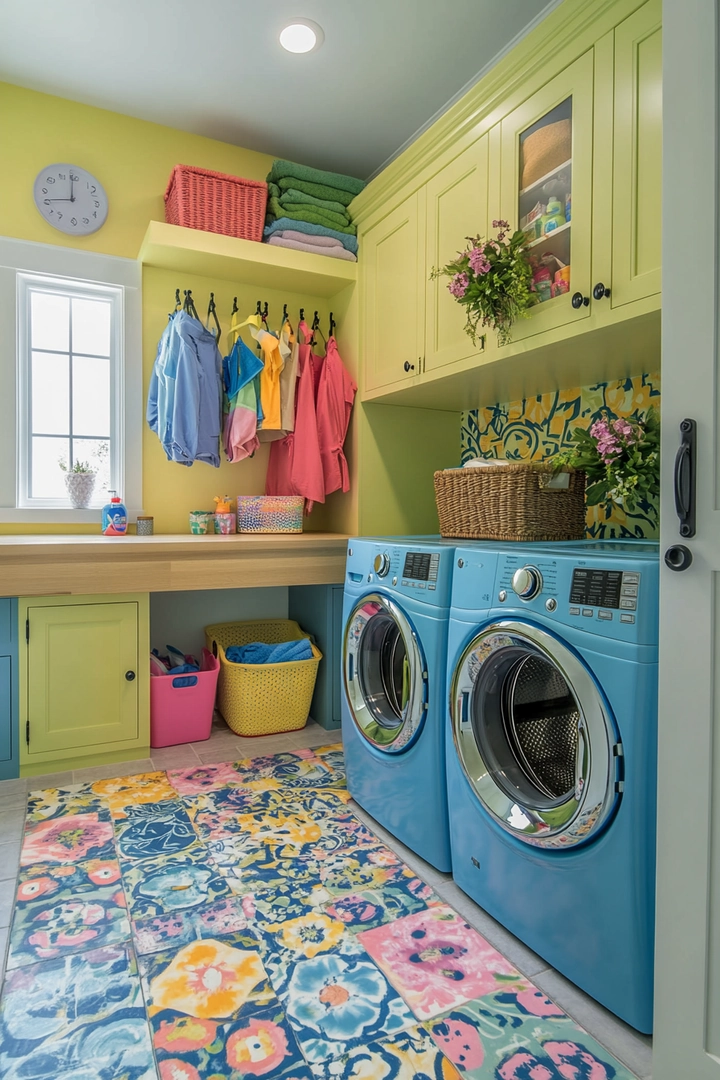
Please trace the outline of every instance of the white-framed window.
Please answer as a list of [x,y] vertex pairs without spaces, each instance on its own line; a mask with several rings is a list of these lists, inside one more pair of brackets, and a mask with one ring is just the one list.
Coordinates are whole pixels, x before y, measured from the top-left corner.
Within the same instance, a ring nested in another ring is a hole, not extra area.
[[[111,488],[121,493],[131,514],[141,512],[142,367],[141,360],[141,272],[135,261],[75,250],[0,238],[0,459],[0,522],[95,522]],[[65,482],[65,471],[89,466],[97,474],[90,510],[72,510]]]

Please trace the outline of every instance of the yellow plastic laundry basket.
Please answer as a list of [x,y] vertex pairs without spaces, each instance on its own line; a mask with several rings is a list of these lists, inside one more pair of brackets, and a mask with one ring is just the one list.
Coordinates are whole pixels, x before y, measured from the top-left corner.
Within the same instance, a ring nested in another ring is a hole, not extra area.
[[242,646],[254,642],[273,644],[310,637],[295,621],[279,619],[216,624],[205,628],[207,647],[220,661],[217,705],[230,728],[240,736],[256,736],[301,729],[307,722],[319,664],[322,654],[311,641],[313,659],[272,664],[251,665],[230,662],[224,652],[232,645]]

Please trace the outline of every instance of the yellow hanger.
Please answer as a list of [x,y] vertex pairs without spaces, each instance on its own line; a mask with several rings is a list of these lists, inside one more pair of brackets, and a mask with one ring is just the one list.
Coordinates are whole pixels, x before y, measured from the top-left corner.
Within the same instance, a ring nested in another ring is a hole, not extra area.
[[228,338],[229,347],[231,347],[235,340],[241,329],[248,325],[257,329],[260,329],[262,325],[261,315],[253,314],[240,323],[232,323],[229,331]]

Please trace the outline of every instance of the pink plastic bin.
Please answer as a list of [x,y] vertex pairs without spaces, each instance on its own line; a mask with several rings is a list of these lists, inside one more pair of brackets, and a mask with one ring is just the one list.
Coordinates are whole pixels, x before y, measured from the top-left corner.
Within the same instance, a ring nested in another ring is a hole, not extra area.
[[150,677],[151,726],[151,746],[155,748],[205,740],[210,738],[218,676],[220,669],[219,661],[207,649],[203,648],[200,673]]

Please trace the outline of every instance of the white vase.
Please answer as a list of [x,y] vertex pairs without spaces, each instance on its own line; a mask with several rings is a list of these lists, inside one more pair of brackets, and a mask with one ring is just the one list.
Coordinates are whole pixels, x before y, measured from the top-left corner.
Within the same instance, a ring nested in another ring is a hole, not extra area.
[[65,477],[65,483],[72,507],[76,509],[85,509],[89,507],[93,494],[96,476],[96,472],[66,472]]

